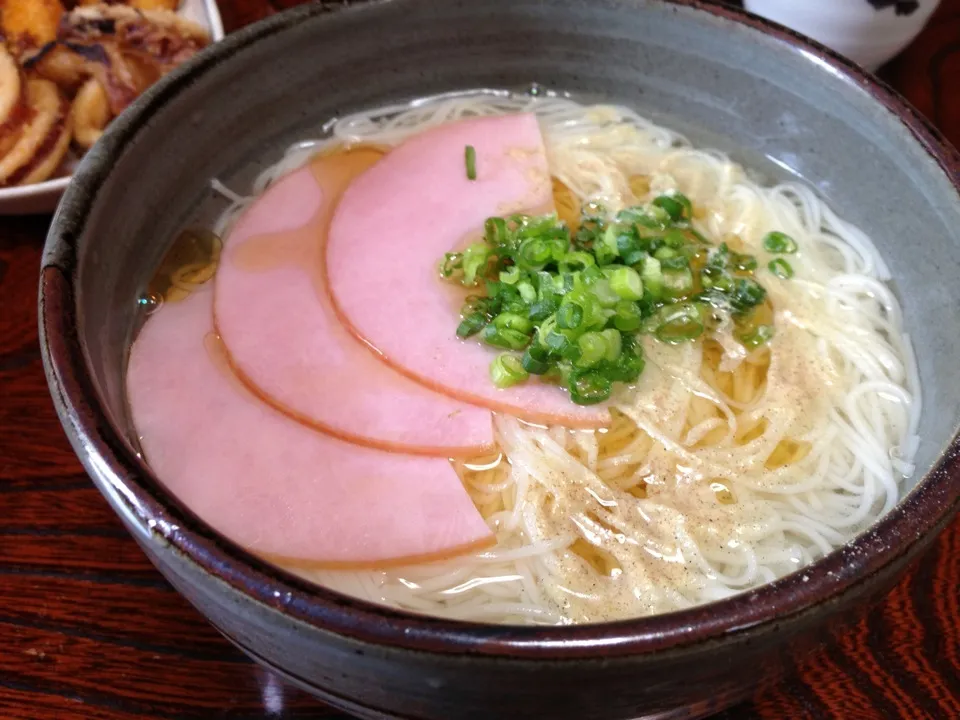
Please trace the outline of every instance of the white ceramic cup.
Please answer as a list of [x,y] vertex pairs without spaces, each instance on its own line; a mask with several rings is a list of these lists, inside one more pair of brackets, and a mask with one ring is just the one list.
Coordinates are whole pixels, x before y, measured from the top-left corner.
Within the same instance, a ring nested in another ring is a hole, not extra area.
[[749,11],[779,23],[815,39],[872,71],[904,49],[918,34],[939,4],[940,0],[745,0],[744,5]]

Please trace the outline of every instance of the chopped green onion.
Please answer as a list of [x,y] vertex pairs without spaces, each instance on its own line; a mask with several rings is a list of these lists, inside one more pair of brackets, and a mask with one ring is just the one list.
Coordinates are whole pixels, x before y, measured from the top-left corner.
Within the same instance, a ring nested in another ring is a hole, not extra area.
[[687,268],[676,270],[664,270],[662,274],[663,281],[663,291],[668,297],[675,298],[685,297],[691,293],[694,285],[692,272]]
[[701,282],[705,289],[715,288],[723,292],[729,292],[733,287],[734,279],[727,271],[713,267],[707,267],[701,273]]
[[553,252],[550,244],[544,240],[538,237],[531,237],[523,241],[518,249],[517,258],[519,263],[525,267],[532,270],[539,270],[546,266],[551,260],[553,256]]
[[606,376],[612,380],[617,381],[630,383],[636,381],[645,368],[645,360],[641,355],[632,350],[622,352],[615,362],[607,365],[605,369]]
[[675,222],[689,220],[692,215],[692,205],[689,199],[684,195],[679,193],[675,193],[670,195],[661,195],[653,200],[653,205],[663,209],[667,212],[671,220]]
[[529,305],[531,305],[537,301],[537,292],[532,283],[527,280],[522,280],[517,285],[517,289],[519,292],[523,301]]
[[486,220],[484,224],[484,236],[487,243],[494,246],[499,246],[506,243],[509,236],[506,221],[498,217],[491,217]]
[[643,296],[643,283],[639,273],[631,267],[622,267],[615,270],[610,277],[610,286],[619,298],[627,300],[640,300]]
[[580,405],[591,405],[605,401],[610,397],[612,390],[611,380],[598,372],[589,370],[588,371],[572,373],[568,381],[568,388],[573,402]]
[[[622,297],[613,289],[611,281],[605,277],[601,277],[591,282],[590,289],[602,308],[612,308]],[[632,272],[636,272],[631,269],[627,268],[622,268]]]
[[[689,199],[677,193],[666,193],[646,205],[622,209],[613,221],[599,204],[584,205],[575,235],[555,214],[539,216],[520,214],[485,220],[483,240],[458,253],[447,253],[439,263],[440,276],[466,286],[482,285],[484,292],[465,298],[456,332],[461,339],[478,335],[484,343],[509,351],[490,371],[499,387],[515,383],[533,373],[567,388],[574,403],[589,404],[609,398],[614,382],[634,383],[644,368],[642,348],[637,341],[637,333],[653,334],[660,342],[677,343],[693,340],[728,317],[735,322],[735,337],[747,347],[757,347],[772,337],[772,327],[746,325],[754,308],[765,301],[766,292],[756,279],[757,257],[732,251],[725,242],[715,247],[688,225],[693,213]],[[783,233],[769,233],[764,240],[767,252],[796,252],[796,244]],[[794,271],[783,258],[774,258],[767,267],[780,277],[790,277]]]
[[696,307],[688,303],[683,303],[678,305],[665,307],[666,312],[662,315],[660,323],[655,332],[657,338],[663,342],[674,344],[693,339],[700,336],[703,332],[704,328],[700,314]]
[[794,239],[785,233],[774,231],[767,234],[762,241],[764,249],[771,253],[782,254],[791,254],[796,253],[798,248]]
[[680,270],[688,268],[690,266],[689,259],[683,255],[677,255],[661,260],[661,269],[665,271],[672,270]]
[[574,330],[580,327],[583,322],[584,314],[583,307],[575,302],[563,303],[557,313],[557,326],[563,329],[567,329]]
[[758,264],[756,259],[753,255],[730,252],[730,264],[737,270],[750,272],[757,269]]
[[521,277],[521,273],[520,268],[515,265],[507,269],[499,272],[499,281],[509,285],[516,285],[519,281]]
[[552,299],[535,302],[530,308],[528,315],[529,319],[535,323],[543,321],[557,311],[558,303]]
[[459,253],[446,253],[440,267],[440,274],[442,278],[449,278],[454,272],[454,271],[462,268],[463,255]]
[[471,145],[467,145],[465,148],[465,155],[466,175],[469,180],[475,180],[477,176],[476,169],[476,153],[475,148]]
[[491,256],[491,250],[483,243],[474,243],[467,248],[464,252],[462,262],[464,276],[463,281],[463,285],[474,285],[481,270],[487,263]]
[[677,250],[687,245],[688,239],[687,234],[685,231],[677,229],[671,229],[664,233],[662,238],[665,246],[672,250]]
[[484,329],[481,337],[487,344],[497,347],[514,350],[520,350],[526,347],[530,341],[530,336],[520,331],[508,328],[500,328],[492,324],[488,324]]
[[516,356],[510,353],[501,353],[492,362],[490,368],[490,376],[495,386],[502,389],[510,387],[524,381],[529,377],[529,373],[524,367],[521,360]]
[[548,349],[554,353],[562,356],[566,354],[572,343],[571,338],[563,332],[556,330],[552,330],[546,334],[545,343]]
[[614,327],[622,332],[629,332],[634,331],[640,328],[642,320],[642,315],[640,310],[636,303],[627,301],[622,301],[617,304],[613,318]]
[[737,339],[750,350],[765,344],[771,340],[774,335],[774,328],[769,325],[759,325],[748,331],[741,333],[737,333]]
[[636,218],[636,224],[642,227],[659,230],[666,228],[672,219],[669,212],[664,208],[656,204],[652,204],[641,214]]
[[625,265],[632,266],[636,269],[640,269],[638,267],[643,261],[647,257],[647,253],[641,249],[632,250],[622,255],[622,259]]
[[577,340],[580,352],[579,359],[576,363],[577,367],[586,368],[591,367],[597,364],[606,357],[607,349],[607,341],[601,333],[597,332],[587,332]]
[[522,365],[525,370],[531,374],[542,375],[550,369],[549,358],[549,353],[537,343],[533,343],[525,350],[521,360]]
[[730,301],[733,308],[736,312],[743,313],[762,303],[766,296],[766,290],[755,281],[749,278],[737,278],[730,294]]
[[574,303],[580,306],[582,310],[584,326],[590,326],[605,322],[605,319],[602,314],[603,309],[593,294],[588,291],[582,290],[575,290],[568,293],[565,297],[561,306],[570,303]]
[[621,233],[621,229],[619,225],[611,224],[606,229],[602,237],[602,246],[606,248],[614,256],[619,255],[619,237]]
[[479,312],[475,312],[468,315],[461,321],[456,330],[457,336],[461,338],[467,338],[481,331],[487,324],[487,319],[485,315]]
[[621,355],[623,347],[622,336],[620,332],[616,329],[605,329],[599,334],[604,338],[606,345],[606,351],[604,359],[609,362],[614,362]]
[[537,340],[541,347],[548,349],[550,349],[550,346],[547,340],[551,333],[553,333],[557,325],[557,320],[555,315],[552,315],[545,319],[537,330]]
[[533,329],[533,323],[527,318],[519,314],[507,312],[503,312],[493,319],[492,324],[495,328],[514,330],[528,335]]
[[641,276],[644,287],[654,298],[658,298],[662,294],[663,282],[663,276],[660,262],[656,258],[648,257],[644,261],[643,268],[641,272]]
[[593,250],[597,265],[602,266],[608,266],[611,264],[616,262],[618,258],[617,253],[611,250],[606,245],[600,244],[594,247]]
[[791,279],[794,275],[794,271],[789,262],[782,258],[776,258],[768,263],[768,267],[769,271],[778,277],[784,279]]
[[586,252],[578,251],[567,253],[559,262],[559,269],[561,273],[571,273],[576,271],[585,269],[596,264],[594,257]]

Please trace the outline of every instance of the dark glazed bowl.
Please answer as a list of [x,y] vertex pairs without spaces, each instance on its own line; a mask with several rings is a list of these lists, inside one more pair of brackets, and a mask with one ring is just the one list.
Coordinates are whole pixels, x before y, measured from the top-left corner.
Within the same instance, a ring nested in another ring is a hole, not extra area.
[[[776,673],[786,659],[813,646],[832,622],[849,620],[882,595],[955,513],[960,495],[960,461],[955,437],[960,400],[954,367],[960,352],[960,198],[956,187],[960,157],[895,94],[827,51],[753,17],[687,0],[399,0],[327,14],[322,4],[300,8],[236,33],[151,90],[115,123],[83,162],[53,222],[44,257],[40,295],[41,335],[50,388],[66,432],[95,482],[156,566],[224,634],[252,657],[327,700],[364,717],[433,719],[697,717],[737,701]],[[122,378],[138,295],[174,233],[185,224],[210,220],[221,208],[207,188],[212,176],[241,188],[288,143],[314,133],[325,119],[350,110],[458,88],[520,88],[532,82],[585,96],[617,100],[725,151],[774,179],[796,173],[817,187],[838,210],[872,234],[893,270],[917,351],[924,393],[917,485],[891,514],[860,538],[799,573],[723,602],[672,614],[604,625],[543,629],[475,625],[395,612],[318,589],[256,560],[211,531],[163,492],[139,458],[125,403]]]

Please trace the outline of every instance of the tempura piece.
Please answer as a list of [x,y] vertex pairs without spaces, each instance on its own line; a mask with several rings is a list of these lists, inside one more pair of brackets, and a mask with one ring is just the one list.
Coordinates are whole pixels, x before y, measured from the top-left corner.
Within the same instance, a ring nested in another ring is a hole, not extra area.
[[5,0],[0,6],[0,28],[14,54],[18,57],[25,52],[39,48],[56,39],[58,28],[65,10],[58,0]]
[[90,78],[81,88],[74,99],[71,111],[73,122],[73,134],[74,142],[79,146],[86,149],[90,148],[101,136],[106,125],[111,118],[111,114],[107,94],[100,82],[94,78]]
[[152,83],[197,52],[210,41],[209,35],[199,26],[169,11],[140,11],[129,7],[100,5],[79,8],[65,15],[58,37],[62,46],[69,48],[88,76],[95,77],[106,92],[111,112],[117,115]]
[[0,156],[6,153],[13,145],[19,137],[25,117],[24,108],[24,97],[22,75],[19,68],[13,58],[3,45],[0,45]]
[[59,92],[55,84],[47,80],[31,77],[26,83],[26,95],[29,117],[15,143],[0,159],[0,185],[28,184],[46,179],[56,170],[63,158],[69,145],[71,122],[68,102]]

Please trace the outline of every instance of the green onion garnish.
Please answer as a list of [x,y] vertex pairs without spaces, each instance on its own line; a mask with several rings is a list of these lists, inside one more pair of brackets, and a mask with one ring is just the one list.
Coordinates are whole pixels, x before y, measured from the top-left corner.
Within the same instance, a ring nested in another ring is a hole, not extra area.
[[531,337],[520,331],[507,328],[499,328],[491,324],[484,327],[481,337],[485,343],[496,347],[514,350],[523,350],[528,344]]
[[617,269],[611,274],[609,282],[612,289],[619,298],[626,300],[640,300],[643,296],[643,283],[639,273],[631,267],[622,267]]
[[767,325],[759,325],[745,332],[737,332],[737,338],[743,345],[749,349],[753,349],[767,343],[773,338],[774,332],[774,327]]
[[599,371],[589,371],[583,372],[576,372],[571,374],[568,383],[571,399],[576,403],[582,405],[590,405],[605,401],[610,397],[612,390],[612,381]]
[[[566,388],[575,404],[592,404],[609,399],[615,382],[635,383],[645,367],[639,336],[645,334],[666,343],[686,343],[704,335],[726,319],[733,322],[736,339],[749,348],[760,347],[774,335],[772,326],[753,324],[754,309],[766,300],[766,291],[756,278],[757,257],[733,251],[726,243],[714,246],[690,226],[693,209],[688,199],[680,194],[666,194],[645,205],[627,208],[612,217],[598,204],[585,204],[577,231],[573,234],[555,215],[494,217],[485,220],[483,239],[460,252],[446,254],[440,264],[440,277],[477,290],[464,301],[456,334],[501,349],[489,371],[498,388],[528,381],[531,375]],[[767,251],[795,252],[795,243],[783,233],[769,233],[764,241]],[[785,259],[775,258],[767,267],[782,278],[793,274]],[[469,172],[472,147],[466,147]]]
[[782,254],[792,254],[797,252],[797,245],[794,239],[785,233],[774,231],[767,234],[762,241],[764,249],[771,253]]
[[487,320],[486,316],[478,312],[473,312],[465,317],[458,326],[456,332],[457,336],[461,338],[467,338],[481,331],[487,324]]
[[578,367],[585,368],[591,367],[597,364],[606,357],[607,349],[607,341],[601,333],[597,332],[587,332],[579,337],[578,341],[579,351],[579,358],[575,363]]
[[466,175],[469,180],[475,180],[477,176],[476,169],[476,153],[475,148],[471,145],[467,145],[465,148],[465,155]]
[[789,279],[793,277],[794,273],[793,269],[789,262],[782,258],[776,258],[768,263],[768,269],[775,275],[783,279]]
[[666,211],[672,221],[676,222],[689,220],[692,215],[692,205],[690,201],[686,196],[679,193],[669,195],[662,195],[653,200],[653,205]]
[[575,302],[568,302],[563,304],[557,313],[556,320],[557,326],[563,329],[577,330],[583,322],[584,314],[583,307]]
[[700,313],[693,304],[680,304],[678,305],[665,307],[666,312],[662,316],[662,322],[656,327],[656,337],[663,342],[674,344],[697,338],[703,333],[704,328]]
[[509,353],[501,353],[492,362],[490,368],[490,377],[496,387],[501,388],[507,388],[524,381],[528,378],[529,374],[518,357]]
[[500,271],[499,276],[499,281],[511,285],[515,285],[521,280],[521,270],[516,266],[511,266],[509,269]]
[[542,346],[535,342],[526,349],[522,357],[521,362],[524,369],[531,374],[541,375],[545,373],[550,369],[549,354]]

